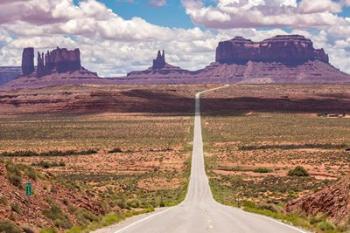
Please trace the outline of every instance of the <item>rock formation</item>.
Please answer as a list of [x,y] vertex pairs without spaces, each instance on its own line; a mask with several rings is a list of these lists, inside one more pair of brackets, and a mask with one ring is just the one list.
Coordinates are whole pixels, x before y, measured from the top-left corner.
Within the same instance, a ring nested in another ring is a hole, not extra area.
[[313,61],[317,60],[325,63],[329,63],[328,55],[325,53],[323,49],[315,49],[311,40],[307,39],[303,36],[297,35],[289,35],[285,36],[276,36],[272,38],[264,40],[261,42],[256,42],[240,37],[236,37],[231,40],[220,42],[216,50],[216,62],[223,64],[238,64],[242,65],[246,64],[250,61],[255,62],[259,62],[270,63],[274,62],[289,65],[294,65],[294,66],[303,64],[309,61]]
[[55,72],[61,73],[70,72],[76,71],[81,69],[80,49],[70,50],[58,48],[52,51],[47,51],[47,54],[42,53],[38,53],[37,72],[37,76],[41,77],[41,76]]
[[160,51],[159,50],[156,58],[156,59],[153,60],[153,64],[152,69],[155,70],[164,68],[166,66],[165,57],[165,53],[163,49],[162,55]]
[[187,76],[192,74],[192,72],[182,69],[179,67],[171,65],[167,63],[166,62],[165,56],[165,52],[163,49],[162,53],[158,51],[156,59],[153,59],[153,63],[152,67],[148,68],[147,70],[141,71],[137,71],[131,72],[126,75],[129,77],[135,77],[150,78],[155,77],[153,78],[170,77],[178,77]]
[[31,48],[26,48],[23,50],[22,57],[22,74],[25,75],[29,75],[33,73],[34,71],[34,48],[29,47]]
[[[58,85],[93,83],[109,83],[98,77],[97,73],[85,69],[81,64],[80,51],[79,49],[71,50],[64,48],[57,48],[51,51],[47,51],[46,54],[38,52],[36,69],[34,69],[34,48],[28,48],[24,49],[22,63],[23,74],[17,78],[6,78],[2,82],[2,71],[0,67],[0,84],[7,82],[3,86],[3,88],[38,88],[47,86]],[[26,67],[32,67],[29,69]]]
[[211,79],[211,82],[250,83],[339,83],[350,82],[350,76],[342,72],[330,64],[328,56],[323,49],[315,49],[311,40],[299,35],[290,35],[288,36],[278,36],[258,42],[254,42],[242,37],[236,37],[231,40],[220,42],[216,50],[216,61],[203,69],[196,72],[196,77],[204,79]]
[[325,188],[315,193],[310,194],[288,203],[286,210],[288,212],[292,212],[299,213],[310,216],[323,215],[327,217],[336,223],[344,223],[344,221],[348,221],[350,214],[350,176],[346,176],[334,185]]

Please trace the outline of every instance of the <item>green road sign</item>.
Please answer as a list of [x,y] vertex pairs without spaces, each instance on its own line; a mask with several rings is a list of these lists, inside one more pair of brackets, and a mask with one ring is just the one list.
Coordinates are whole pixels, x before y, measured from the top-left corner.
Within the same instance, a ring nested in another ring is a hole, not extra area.
[[26,196],[32,196],[33,194],[32,190],[32,186],[31,182],[27,182],[25,188]]

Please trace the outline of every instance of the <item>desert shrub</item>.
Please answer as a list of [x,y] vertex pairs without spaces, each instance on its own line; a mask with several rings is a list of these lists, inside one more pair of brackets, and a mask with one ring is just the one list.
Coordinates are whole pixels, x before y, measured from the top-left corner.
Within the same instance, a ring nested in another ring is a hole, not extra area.
[[322,221],[318,223],[317,226],[317,227],[323,231],[325,231],[326,232],[335,230],[335,226],[332,224],[326,221]]
[[271,173],[272,171],[272,169],[266,168],[257,168],[253,170],[255,173]]
[[305,177],[309,176],[309,174],[304,167],[300,166],[298,166],[288,172],[288,176],[292,176]]
[[65,163],[63,161],[59,162],[53,162],[45,161],[41,161],[37,163],[33,163],[32,165],[34,166],[38,166],[46,169],[53,167],[64,167],[65,165]]
[[115,213],[111,213],[107,215],[102,218],[101,223],[102,226],[107,226],[111,225],[115,223],[117,223],[122,220],[122,218],[116,214]]
[[38,175],[37,174],[36,172],[32,167],[26,166],[25,174],[31,179],[33,180],[37,180]]
[[22,226],[22,229],[24,233],[35,233],[35,231],[29,226]]
[[77,150],[60,151],[56,150],[44,152],[26,151],[5,152],[0,153],[0,157],[24,157],[43,156],[52,156],[59,157],[57,156],[84,155],[88,155],[95,154],[99,151],[92,149],[87,149],[89,150],[75,151]]
[[3,157],[27,157],[38,156],[38,153],[31,151],[16,151],[14,152],[4,152],[0,153],[0,156]]
[[12,203],[11,206],[11,210],[19,214],[21,213],[21,211],[20,206],[16,203]]
[[5,205],[9,204],[8,203],[8,201],[6,197],[2,196],[0,198],[0,204]]
[[10,221],[4,220],[0,220],[0,232],[11,233],[21,233],[21,231],[19,227],[14,223]]
[[21,188],[22,186],[22,175],[20,169],[14,164],[10,162],[6,164],[7,176],[8,179],[11,184],[17,187]]
[[122,199],[118,199],[116,202],[116,203],[119,207],[123,209],[127,209],[128,207],[126,200],[123,198]]
[[278,149],[283,150],[308,149],[339,149],[346,148],[347,145],[345,144],[281,144],[279,145],[247,145],[241,146],[240,145],[239,150],[245,151],[262,150]]
[[83,225],[81,226],[87,225],[92,222],[98,220],[98,217],[91,212],[85,209],[80,209],[76,210],[75,214],[79,225]]
[[85,232],[82,228],[78,226],[75,226],[73,227],[67,231],[65,232],[68,233],[78,233]]
[[127,201],[127,206],[131,208],[139,208],[140,206],[140,201],[136,199],[131,199]]
[[113,149],[107,152],[110,153],[119,153],[123,152],[121,148],[115,148]]
[[57,230],[53,228],[43,228],[45,229],[41,229],[40,232],[41,233],[57,233]]
[[45,216],[53,221],[56,227],[67,229],[72,227],[72,225],[68,218],[57,205],[53,204],[52,204],[50,208],[43,211],[44,216]]

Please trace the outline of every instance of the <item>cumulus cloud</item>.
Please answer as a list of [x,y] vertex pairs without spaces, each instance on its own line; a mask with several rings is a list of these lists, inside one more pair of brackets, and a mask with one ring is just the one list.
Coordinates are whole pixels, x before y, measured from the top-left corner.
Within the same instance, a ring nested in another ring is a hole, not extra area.
[[[319,0],[317,6],[309,3],[305,0],[301,2],[294,0],[218,0],[216,6],[207,6],[200,0],[182,0],[187,12],[196,22],[215,28],[215,30],[202,27],[195,27],[187,29],[163,27],[152,24],[139,17],[135,17],[128,20],[124,19],[103,4],[95,0],[80,1],[77,7],[71,0],[1,0],[0,5],[2,12],[0,16],[0,65],[20,65],[22,48],[30,46],[42,51],[56,47],[81,48],[83,66],[104,76],[113,76],[124,75],[130,71],[148,68],[158,49],[165,49],[168,62],[191,70],[203,68],[215,59],[215,49],[219,41],[230,39],[235,36],[243,36],[258,41],[280,34],[289,34],[281,27],[286,25],[291,26],[296,25],[305,26],[291,32],[305,35],[315,41],[315,45],[319,48],[324,47],[330,55],[332,63],[343,70],[350,72],[350,65],[348,59],[350,55],[349,46],[350,27],[345,22],[350,22],[336,15],[338,5],[344,5],[346,0],[336,3],[329,0]],[[318,30],[307,31],[309,25],[320,26]],[[268,26],[273,26],[274,28],[259,30],[253,27]],[[154,1],[161,5],[163,1]]]
[[345,20],[335,14],[341,11],[342,7],[341,3],[328,0],[319,0],[317,1],[303,0],[299,2],[292,0],[217,0],[217,6],[206,5],[200,0],[181,0],[187,13],[195,23],[201,24],[213,28],[233,28],[256,27],[285,27],[285,26],[297,28],[314,27],[320,27],[338,24],[346,24]]

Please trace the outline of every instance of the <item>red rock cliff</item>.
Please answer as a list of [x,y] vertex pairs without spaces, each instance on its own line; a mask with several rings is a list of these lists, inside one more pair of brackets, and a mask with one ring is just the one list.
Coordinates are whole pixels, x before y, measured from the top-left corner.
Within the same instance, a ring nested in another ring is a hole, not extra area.
[[329,63],[328,55],[325,53],[323,49],[315,49],[311,40],[307,39],[303,36],[297,35],[289,35],[285,36],[278,36],[258,42],[251,41],[242,37],[236,37],[232,40],[220,42],[216,50],[216,62],[223,64],[245,64],[249,61],[270,63],[275,62],[290,65],[298,65],[303,64],[309,61],[319,60],[325,63]]

